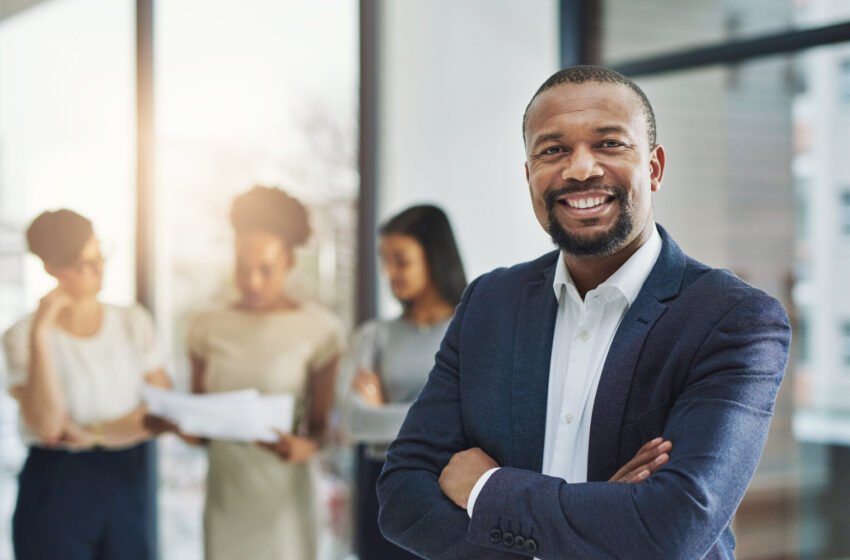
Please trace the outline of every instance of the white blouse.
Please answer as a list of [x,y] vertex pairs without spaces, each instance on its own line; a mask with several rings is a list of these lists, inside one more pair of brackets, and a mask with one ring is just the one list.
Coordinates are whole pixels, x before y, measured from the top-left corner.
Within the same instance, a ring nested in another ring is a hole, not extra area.
[[[55,368],[66,399],[70,417],[79,424],[110,421],[128,414],[141,404],[141,390],[146,374],[164,366],[164,361],[155,334],[153,321],[149,313],[140,304],[127,307],[104,304],[103,320],[99,331],[92,336],[80,338],[57,328],[50,330],[49,346]],[[8,367],[7,388],[11,389],[25,382],[28,374],[30,355],[30,333],[34,314],[30,314],[8,329],[3,338],[4,348]],[[26,427],[22,419],[21,424],[22,436],[26,444],[37,444],[38,440]]]

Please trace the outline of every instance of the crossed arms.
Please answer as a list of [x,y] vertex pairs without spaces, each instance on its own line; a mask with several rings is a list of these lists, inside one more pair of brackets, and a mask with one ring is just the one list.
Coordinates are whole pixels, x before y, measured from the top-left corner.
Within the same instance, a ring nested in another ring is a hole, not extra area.
[[691,559],[705,556],[729,524],[753,474],[765,442],[776,395],[786,364],[790,332],[781,304],[752,289],[727,310],[693,356],[685,384],[668,415],[662,436],[676,444],[668,465],[644,481],[634,485],[603,482],[568,484],[564,480],[504,465],[489,480],[476,500],[472,519],[439,489],[439,476],[455,454],[473,447],[466,439],[460,393],[459,351],[464,317],[474,293],[474,285],[468,289],[445,338],[425,388],[409,414],[396,442],[392,446],[377,490],[381,504],[380,525],[387,538],[428,559],[518,558],[501,543],[490,541],[494,528],[511,526],[533,534],[538,546],[533,555],[543,559],[574,557]]

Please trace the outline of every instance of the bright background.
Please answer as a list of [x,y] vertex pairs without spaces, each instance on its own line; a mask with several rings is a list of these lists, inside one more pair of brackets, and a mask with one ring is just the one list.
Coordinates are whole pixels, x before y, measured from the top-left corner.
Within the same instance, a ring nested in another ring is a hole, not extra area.
[[[691,256],[734,272],[782,300],[794,324],[794,348],[764,458],[736,519],[739,559],[850,559],[850,295],[850,50],[848,42],[741,62],[637,77],[656,109],[660,141],[668,151],[668,167],[662,191],[654,197],[656,216]],[[257,183],[282,186],[310,205],[316,235],[300,254],[291,289],[336,311],[351,328],[356,315],[355,282],[357,264],[359,4],[353,0],[160,0],[154,15],[154,174],[156,243],[152,265],[156,320],[178,384],[186,386],[187,372],[183,338],[188,312],[231,296],[231,236],[226,214],[231,197]],[[552,246],[533,218],[522,169],[521,114],[536,87],[559,66],[559,0],[363,0],[379,10],[377,73],[376,201],[378,221],[411,204],[430,201],[443,205],[452,219],[469,276],[535,257]],[[34,257],[25,255],[22,230],[44,208],[69,207],[91,217],[110,250],[104,299],[127,304],[136,297],[136,129],[135,4],[134,0],[0,0],[0,331],[33,307],[51,284]],[[600,0],[595,55],[604,64],[850,20],[849,0]],[[202,452],[165,437],[160,443],[160,539],[163,559],[201,559],[200,517],[205,460]],[[0,560],[11,559],[8,531],[22,449],[16,437],[14,402],[0,395]],[[346,499],[347,456],[337,452],[323,462],[322,499]],[[349,525],[326,513],[322,558],[342,558],[347,554]],[[399,311],[380,281],[378,313],[390,317]]]

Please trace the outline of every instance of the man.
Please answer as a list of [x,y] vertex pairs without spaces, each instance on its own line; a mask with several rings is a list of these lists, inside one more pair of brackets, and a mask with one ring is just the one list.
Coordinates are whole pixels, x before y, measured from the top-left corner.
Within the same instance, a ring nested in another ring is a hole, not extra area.
[[[527,158],[525,169],[535,215],[561,250],[531,262],[485,274],[468,287],[436,357],[436,365],[389,452],[378,486],[381,530],[390,540],[428,559],[566,558],[671,559],[734,558],[731,520],[759,461],[787,358],[791,330],[781,304],[725,271],[712,269],[687,257],[653,218],[651,196],[662,184],[666,154],[655,138],[655,118],[649,102],[633,81],[600,67],[573,67],[556,73],[540,87],[527,108],[523,124]],[[661,435],[675,445],[667,465],[634,484],[613,484],[608,478],[647,441]]]

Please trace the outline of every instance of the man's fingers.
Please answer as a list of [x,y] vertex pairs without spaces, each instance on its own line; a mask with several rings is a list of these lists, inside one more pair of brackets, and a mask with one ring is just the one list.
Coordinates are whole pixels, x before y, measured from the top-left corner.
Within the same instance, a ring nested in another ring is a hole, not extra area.
[[672,449],[672,442],[659,437],[643,445],[636,455],[622,467],[615,474],[609,481],[614,482],[633,482],[638,474],[647,469],[649,475],[654,472],[669,460],[669,453]]
[[626,465],[630,467],[629,470],[634,470],[635,467],[649,463],[659,455],[669,452],[672,448],[672,443],[669,441],[662,441],[649,448],[643,449],[630,461]]
[[635,483],[643,481],[658,470],[669,461],[669,456],[666,452],[653,459],[649,464],[642,465],[632,471],[621,480],[621,482],[630,483]]

